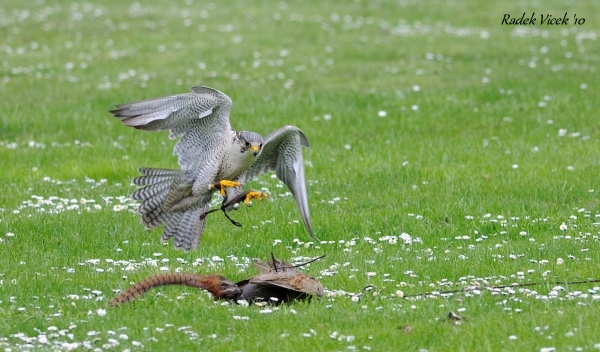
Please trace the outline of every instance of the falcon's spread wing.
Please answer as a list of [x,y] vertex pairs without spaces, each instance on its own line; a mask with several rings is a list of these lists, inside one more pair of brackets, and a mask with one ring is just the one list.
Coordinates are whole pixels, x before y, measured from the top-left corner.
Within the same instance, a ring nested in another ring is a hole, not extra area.
[[210,150],[214,148],[222,138],[223,134],[231,130],[229,119],[232,102],[228,96],[217,90],[206,87],[193,87],[191,93],[168,96],[120,105],[110,112],[120,119],[123,124],[136,128],[149,131],[170,130],[170,138],[182,137],[174,149],[174,154],[179,156],[179,164],[183,170],[189,169]]
[[288,188],[294,197],[301,214],[303,222],[311,237],[315,238],[311,225],[303,164],[302,147],[309,147],[309,141],[302,131],[296,127],[292,126],[285,126],[265,137],[261,154],[252,166],[247,170],[245,180],[248,181],[259,174],[271,171],[275,171],[277,176]]

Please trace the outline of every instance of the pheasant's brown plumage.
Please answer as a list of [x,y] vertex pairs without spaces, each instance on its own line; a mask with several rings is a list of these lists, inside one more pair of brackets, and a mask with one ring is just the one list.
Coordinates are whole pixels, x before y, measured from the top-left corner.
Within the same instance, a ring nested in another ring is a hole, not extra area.
[[262,273],[252,277],[235,283],[219,275],[202,275],[186,273],[169,273],[154,275],[143,280],[128,289],[111,300],[110,304],[114,306],[131,301],[147,292],[154,287],[168,285],[181,285],[190,286],[206,290],[212,294],[215,300],[245,300],[249,302],[260,301],[270,301],[276,304],[289,302],[293,300],[309,298],[313,296],[322,297],[325,291],[319,281],[303,273],[298,272],[297,267],[286,262],[278,260],[273,257],[271,263],[256,261],[255,265]]

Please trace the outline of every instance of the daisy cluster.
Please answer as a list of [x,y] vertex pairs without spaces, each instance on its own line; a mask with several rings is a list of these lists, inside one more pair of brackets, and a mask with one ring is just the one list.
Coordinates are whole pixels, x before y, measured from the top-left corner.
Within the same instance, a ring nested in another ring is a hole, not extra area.
[[[237,256],[230,255],[225,258],[219,256],[205,257],[198,257],[192,260],[179,257],[174,260],[167,258],[160,258],[164,255],[159,252],[155,252],[152,257],[139,259],[129,259],[115,260],[110,258],[100,259],[88,259],[79,263],[76,267],[65,267],[67,273],[75,273],[77,267],[83,270],[94,273],[115,272],[119,272],[128,275],[128,273],[136,272],[143,268],[155,268],[162,272],[205,272],[209,273],[216,272],[228,262],[233,264],[241,272],[245,272],[248,267],[252,264],[253,260],[247,257],[238,258]],[[123,244],[127,245],[129,241],[124,241]],[[127,275],[122,277],[126,279]]]
[[[73,212],[79,214],[83,212],[96,212],[105,209],[109,209],[115,212],[127,211],[136,213],[139,203],[133,200],[128,196],[102,196],[96,199],[79,197],[80,198],[69,198],[57,195],[43,196],[34,194],[28,199],[21,202],[21,205],[12,210],[12,214],[19,214],[24,213],[30,216],[34,213],[53,214],[58,214],[66,212]],[[58,180],[44,175],[42,181],[58,186],[75,186],[85,190],[85,188],[94,189],[104,187],[108,184],[108,179],[103,179],[97,180],[87,177],[82,181],[74,179],[68,180]],[[121,183],[115,183],[114,187],[122,187]]]
[[127,211],[136,213],[139,203],[132,201],[129,197],[121,196],[106,196],[99,200],[83,198],[65,198],[58,196],[50,196],[46,198],[42,196],[32,195],[31,199],[23,201],[20,206],[13,210],[14,215],[31,210],[38,213],[55,214],[66,212],[74,212],[79,214],[83,212],[92,212],[99,211],[105,208],[110,209],[115,212]]
[[[22,148],[35,149],[58,148],[79,148],[92,147],[92,144],[88,142],[84,142],[77,140],[72,141],[74,142],[63,142],[65,143],[57,142],[52,142],[48,143],[38,142],[31,140],[26,142],[18,142],[0,141],[0,147],[3,147],[7,149],[13,149],[11,150]],[[38,171],[35,168],[34,171]]]
[[[0,347],[5,346],[4,351],[12,351],[11,346],[18,346],[18,350],[27,350],[38,349],[58,351],[91,350],[100,350],[113,349],[117,348],[124,351],[138,350],[144,347],[141,342],[134,340],[130,340],[126,332],[128,328],[126,327],[119,328],[118,331],[109,330],[105,332],[100,332],[93,330],[89,330],[85,331],[85,323],[80,325],[76,324],[71,324],[65,328],[61,328],[51,325],[44,329],[35,329],[37,335],[29,335],[22,333],[11,334],[10,338],[4,337],[0,337]],[[98,309],[97,313],[89,314],[103,317],[107,313],[102,309]],[[77,338],[83,335],[84,339]],[[13,344],[8,342],[19,342]]]

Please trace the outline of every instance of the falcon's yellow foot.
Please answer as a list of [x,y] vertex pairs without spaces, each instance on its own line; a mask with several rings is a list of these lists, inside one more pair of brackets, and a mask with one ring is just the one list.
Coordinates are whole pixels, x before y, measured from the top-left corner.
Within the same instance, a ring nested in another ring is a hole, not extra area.
[[255,191],[250,191],[246,196],[244,202],[247,205],[245,206],[250,206],[251,204],[252,199],[262,200],[263,199],[268,198],[268,194]]
[[210,185],[210,188],[219,188],[220,190],[220,194],[225,197],[225,188],[228,187],[237,187],[241,186],[241,183],[234,181],[226,180],[222,180],[220,181]]

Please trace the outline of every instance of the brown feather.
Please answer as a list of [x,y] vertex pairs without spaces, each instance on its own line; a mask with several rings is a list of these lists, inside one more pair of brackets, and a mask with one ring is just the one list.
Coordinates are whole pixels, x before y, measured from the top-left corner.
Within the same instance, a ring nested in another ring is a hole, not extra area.
[[110,303],[113,306],[131,301],[147,292],[154,287],[168,285],[182,285],[194,287],[206,290],[213,294],[215,299],[228,298],[235,298],[239,293],[239,289],[234,283],[219,275],[201,275],[185,273],[167,273],[156,275],[146,278],[115,297]]

